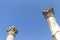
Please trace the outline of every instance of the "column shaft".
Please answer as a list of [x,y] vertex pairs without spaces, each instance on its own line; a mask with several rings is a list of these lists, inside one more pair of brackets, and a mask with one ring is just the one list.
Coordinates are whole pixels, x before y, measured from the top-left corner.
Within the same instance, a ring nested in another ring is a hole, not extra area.
[[14,40],[14,36],[10,34],[10,35],[7,36],[6,40]]

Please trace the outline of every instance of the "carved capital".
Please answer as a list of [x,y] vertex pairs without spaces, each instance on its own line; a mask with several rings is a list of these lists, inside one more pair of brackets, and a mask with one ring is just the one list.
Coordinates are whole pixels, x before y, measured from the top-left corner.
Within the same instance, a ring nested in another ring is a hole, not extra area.
[[53,8],[48,8],[50,9],[43,10],[43,15],[46,17],[44,18],[48,18],[54,16],[54,13]]
[[15,26],[14,26],[7,28],[7,30],[8,36],[10,34],[14,35],[18,33],[18,31]]

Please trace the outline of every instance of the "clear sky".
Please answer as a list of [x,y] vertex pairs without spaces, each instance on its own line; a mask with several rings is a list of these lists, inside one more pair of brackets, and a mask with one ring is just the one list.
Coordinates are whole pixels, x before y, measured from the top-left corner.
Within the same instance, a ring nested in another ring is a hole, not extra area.
[[57,21],[60,25],[60,13],[59,15],[60,11],[60,0],[0,0],[0,40],[5,40],[7,35],[6,29],[10,26],[15,25],[16,27],[19,31],[20,32],[16,35],[15,40],[52,40],[50,31],[47,23],[42,14],[42,10],[45,9],[50,8],[48,7],[53,7],[55,12],[55,16],[57,20]]

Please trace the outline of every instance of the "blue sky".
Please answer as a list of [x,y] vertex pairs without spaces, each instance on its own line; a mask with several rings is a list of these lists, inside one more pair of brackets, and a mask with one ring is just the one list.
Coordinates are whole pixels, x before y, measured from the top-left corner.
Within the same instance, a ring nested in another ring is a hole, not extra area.
[[60,7],[59,3],[60,5],[60,0],[0,0],[0,40],[5,40],[7,35],[6,29],[10,26],[15,25],[16,27],[19,31],[20,32],[16,35],[15,40],[52,40],[50,31],[47,23],[42,14],[42,10],[45,9],[50,8],[48,7],[53,7],[54,9],[55,16],[56,18],[58,23],[60,24],[60,13],[59,15],[60,11]]

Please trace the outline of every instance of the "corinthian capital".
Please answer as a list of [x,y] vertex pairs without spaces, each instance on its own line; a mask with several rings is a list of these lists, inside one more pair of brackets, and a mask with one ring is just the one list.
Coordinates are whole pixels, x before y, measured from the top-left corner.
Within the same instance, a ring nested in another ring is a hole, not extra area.
[[8,28],[7,29],[8,36],[10,34],[14,35],[18,33],[18,31],[15,26],[12,26]]
[[50,9],[43,10],[43,14],[45,18],[48,18],[54,16],[54,13],[53,8],[48,8]]

